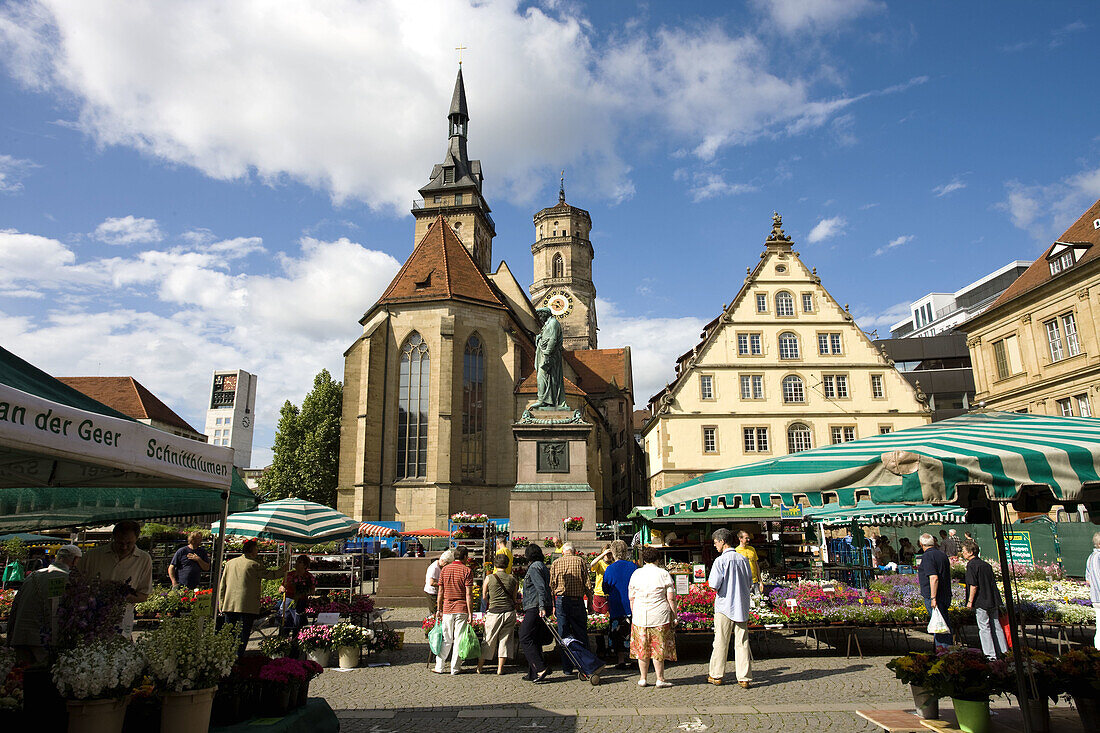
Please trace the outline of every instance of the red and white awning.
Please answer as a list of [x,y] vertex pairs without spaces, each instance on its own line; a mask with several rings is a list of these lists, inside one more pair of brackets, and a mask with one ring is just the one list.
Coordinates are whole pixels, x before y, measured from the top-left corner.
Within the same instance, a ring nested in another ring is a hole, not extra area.
[[413,537],[438,537],[442,538],[445,537],[449,538],[451,535],[448,531],[431,528],[404,532],[400,533],[402,536]]
[[359,525],[358,536],[385,537],[392,537],[397,536],[398,532],[392,528],[363,522]]

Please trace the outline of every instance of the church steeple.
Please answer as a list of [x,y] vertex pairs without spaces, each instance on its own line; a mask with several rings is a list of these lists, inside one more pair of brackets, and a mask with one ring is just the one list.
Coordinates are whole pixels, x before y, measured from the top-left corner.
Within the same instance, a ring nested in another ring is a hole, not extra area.
[[468,120],[469,118],[462,74],[461,65],[458,72],[448,115],[449,125],[449,137],[461,136],[466,138]]

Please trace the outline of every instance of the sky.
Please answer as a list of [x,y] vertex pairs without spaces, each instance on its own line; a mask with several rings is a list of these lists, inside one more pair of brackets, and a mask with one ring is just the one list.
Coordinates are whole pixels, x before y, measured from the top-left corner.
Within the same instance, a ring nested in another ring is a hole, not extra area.
[[323,367],[342,380],[344,351],[360,333],[359,322],[414,247],[410,206],[446,148],[446,116],[461,47],[470,117],[469,154],[481,160],[497,233],[493,251],[526,287],[532,279],[533,212],[555,203],[560,171],[564,169],[569,202],[592,212],[600,346],[631,346],[638,406],[672,378],[675,359],[735,295],[779,212],[803,259],[866,331],[884,335],[927,292],[952,292],[1014,259],[1034,259],[1100,195],[1100,97],[1095,89],[1100,60],[1100,5],[1094,2],[810,0],[668,3],[488,0],[162,1],[10,0],[0,5],[0,344],[55,376],[134,376],[201,432],[212,371],[241,368],[259,375],[253,466],[267,465],[280,405],[300,402]]

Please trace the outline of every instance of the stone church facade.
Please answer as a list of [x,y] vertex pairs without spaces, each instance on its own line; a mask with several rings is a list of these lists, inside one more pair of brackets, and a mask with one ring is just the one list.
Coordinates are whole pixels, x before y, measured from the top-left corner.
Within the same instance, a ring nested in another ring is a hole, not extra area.
[[535,214],[535,281],[528,295],[503,261],[491,271],[495,225],[482,192],[482,166],[467,156],[468,111],[461,68],[448,114],[448,145],[443,161],[434,168],[413,207],[415,248],[383,294],[361,318],[362,334],[346,351],[339,465],[338,509],[358,520],[402,520],[408,529],[444,528],[450,515],[460,510],[506,518],[517,475],[516,444],[511,428],[535,396],[534,338],[540,329],[534,309],[548,306],[562,322],[565,335],[566,402],[595,427],[587,444],[589,484],[596,496],[597,522],[622,517],[643,497],[640,452],[632,438],[633,389],[629,348],[597,349],[589,212],[566,204],[563,184],[557,205]]

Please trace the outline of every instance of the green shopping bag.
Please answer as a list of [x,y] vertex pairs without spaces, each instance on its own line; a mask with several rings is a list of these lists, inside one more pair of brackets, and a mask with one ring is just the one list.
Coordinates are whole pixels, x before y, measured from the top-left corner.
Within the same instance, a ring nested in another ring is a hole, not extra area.
[[24,572],[21,563],[13,560],[4,568],[3,575],[3,582],[20,582],[24,581]]
[[444,638],[442,624],[437,622],[428,633],[428,641],[430,650],[434,655],[439,656],[443,646]]
[[460,659],[472,659],[481,657],[481,650],[480,643],[472,626],[467,623],[464,628],[461,638],[457,640]]

